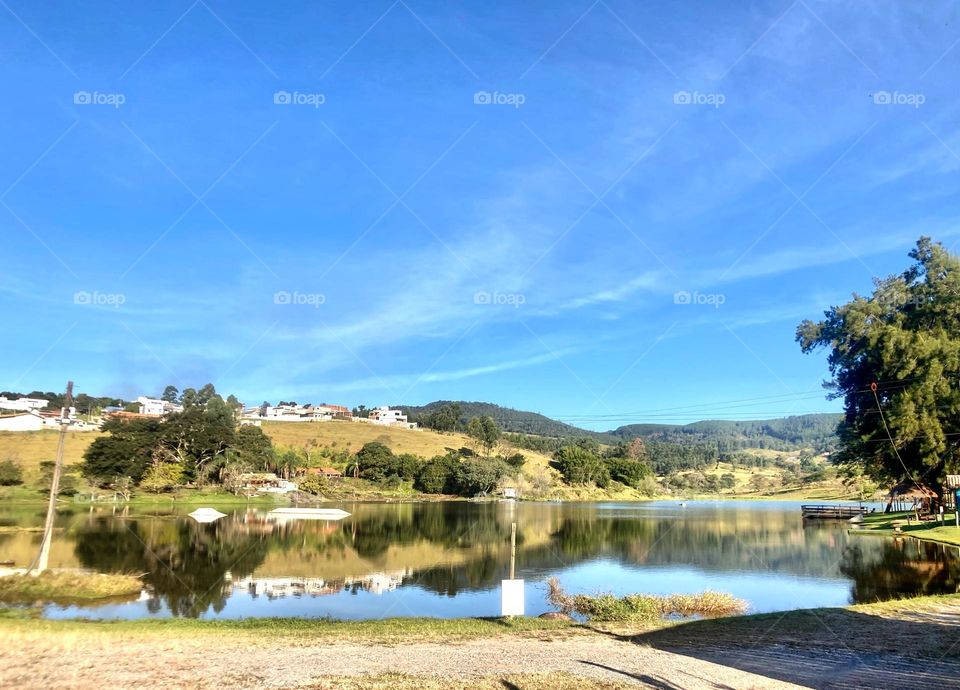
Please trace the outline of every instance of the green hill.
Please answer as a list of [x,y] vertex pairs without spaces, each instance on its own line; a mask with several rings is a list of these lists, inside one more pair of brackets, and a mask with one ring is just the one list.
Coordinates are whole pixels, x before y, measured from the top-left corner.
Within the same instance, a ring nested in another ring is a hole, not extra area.
[[474,416],[488,415],[506,432],[554,438],[590,438],[600,443],[611,444],[639,437],[647,441],[684,445],[713,445],[726,452],[752,448],[789,451],[810,446],[820,451],[833,449],[835,442],[835,429],[841,418],[840,414],[813,414],[765,420],[705,420],[683,425],[667,424],[630,424],[605,432],[587,430],[555,420],[538,413],[513,409],[485,402],[451,401],[436,401],[423,406],[399,406],[414,421],[427,415],[444,405],[455,403],[461,406],[463,424]]

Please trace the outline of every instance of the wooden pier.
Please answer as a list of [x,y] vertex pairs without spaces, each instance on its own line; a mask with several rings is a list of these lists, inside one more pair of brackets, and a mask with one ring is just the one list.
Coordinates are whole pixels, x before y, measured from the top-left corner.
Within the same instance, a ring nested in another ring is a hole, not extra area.
[[866,507],[850,505],[802,505],[801,508],[803,519],[818,520],[846,520],[866,514],[868,511]]

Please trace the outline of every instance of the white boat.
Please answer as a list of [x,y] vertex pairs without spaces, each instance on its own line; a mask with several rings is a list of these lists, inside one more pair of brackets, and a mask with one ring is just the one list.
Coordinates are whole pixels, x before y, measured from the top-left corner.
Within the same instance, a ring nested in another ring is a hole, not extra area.
[[295,519],[320,520],[341,520],[351,515],[347,512],[339,509],[311,508],[278,508],[271,511],[268,515],[275,519],[286,519],[290,520]]
[[220,512],[215,509],[207,507],[199,508],[188,515],[200,523],[211,523],[225,516],[225,514]]

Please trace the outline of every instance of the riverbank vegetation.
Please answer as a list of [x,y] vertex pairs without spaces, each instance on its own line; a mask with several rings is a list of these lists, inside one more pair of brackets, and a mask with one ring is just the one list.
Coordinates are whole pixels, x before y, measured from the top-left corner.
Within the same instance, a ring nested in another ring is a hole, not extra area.
[[144,586],[139,578],[131,575],[115,574],[104,574],[74,571],[56,571],[48,570],[38,575],[18,574],[0,576],[0,602],[16,604],[32,604],[36,602],[50,602],[67,604],[97,602],[110,599],[133,598],[140,594]]
[[748,603],[724,592],[704,592],[696,594],[677,594],[662,596],[643,594],[632,594],[621,597],[610,594],[587,595],[583,594],[571,595],[565,592],[556,578],[549,578],[547,601],[562,613],[568,615],[575,614],[583,617],[589,622],[630,622],[651,624],[673,617],[700,617],[709,618],[744,614],[748,607]]

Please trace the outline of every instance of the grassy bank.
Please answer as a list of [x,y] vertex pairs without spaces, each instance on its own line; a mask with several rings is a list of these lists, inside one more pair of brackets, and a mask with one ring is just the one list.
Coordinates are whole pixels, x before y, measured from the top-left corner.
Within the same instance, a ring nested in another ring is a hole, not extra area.
[[216,638],[223,635],[280,638],[290,642],[359,642],[373,644],[395,644],[407,642],[460,641],[497,637],[505,635],[537,635],[576,631],[582,627],[568,621],[521,617],[511,618],[468,618],[460,619],[404,618],[364,621],[338,621],[322,619],[273,618],[230,620],[160,619],[104,621],[64,620],[53,621],[18,615],[8,618],[0,617],[0,632],[5,628],[19,628],[53,634],[76,635],[91,633],[125,636],[140,636]]
[[865,516],[863,523],[860,527],[849,530],[851,534],[875,535],[880,536],[896,536],[895,523],[900,523],[901,534],[919,539],[960,546],[960,528],[955,526],[955,513],[945,513],[945,526],[940,526],[939,521],[933,522],[917,522],[913,512],[899,512],[888,514],[877,513]]
[[112,599],[137,597],[143,588],[139,578],[129,575],[112,575],[91,573],[47,571],[37,576],[16,574],[0,577],[0,602],[16,604],[30,604],[38,601],[69,604],[97,602]]
[[[946,609],[960,614],[960,594],[920,597],[867,604],[726,617],[684,622],[655,620],[586,623],[528,617],[443,619],[429,618],[399,618],[363,621],[340,621],[324,619],[274,618],[227,620],[202,620],[181,618],[104,621],[40,619],[22,611],[0,616],[0,633],[16,631],[67,636],[106,635],[124,639],[157,638],[195,639],[200,642],[225,636],[278,640],[293,644],[328,643],[400,644],[442,641],[447,642],[514,636],[554,639],[574,635],[610,635],[668,640],[689,640],[701,643],[751,639],[760,636],[779,637],[778,643],[809,645],[813,633],[824,630],[823,625],[842,631],[849,645],[879,652],[893,648],[925,654],[945,651],[944,640],[957,641],[953,625],[940,630],[924,617],[941,616]],[[905,623],[929,626],[929,635],[915,636]],[[835,638],[823,638],[823,644],[834,645]],[[960,645],[950,653],[960,657]],[[910,641],[899,639],[911,633]]]

